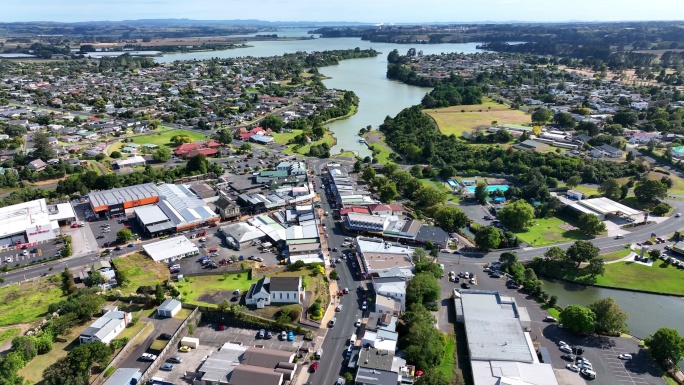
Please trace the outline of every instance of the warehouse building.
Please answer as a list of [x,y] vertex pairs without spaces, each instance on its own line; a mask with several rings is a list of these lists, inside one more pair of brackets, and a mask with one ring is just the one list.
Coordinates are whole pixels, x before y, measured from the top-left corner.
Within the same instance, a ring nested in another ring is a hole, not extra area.
[[63,203],[55,205],[47,205],[45,198],[14,205],[0,208],[0,246],[7,247],[11,245],[26,244],[34,244],[41,241],[51,240],[61,234],[60,226],[69,224],[76,220],[76,216],[72,206],[68,203]]
[[135,217],[142,228],[149,234],[154,236],[169,233],[175,230],[175,225],[166,215],[158,205],[148,205],[147,206],[139,207],[134,209]]
[[604,197],[599,198],[583,199],[578,201],[574,201],[563,197],[559,197],[560,200],[574,210],[581,214],[586,213],[592,214],[598,216],[600,220],[605,220],[608,216],[623,217],[630,217],[635,219],[644,214],[642,211],[636,210],[624,205]]
[[199,250],[197,246],[183,235],[169,238],[156,242],[143,245],[144,251],[156,262],[168,262],[180,259],[185,257],[199,254]]
[[88,196],[92,210],[97,215],[104,214],[108,216],[124,215],[126,209],[152,204],[158,203],[160,194],[156,187],[153,183],[147,183],[138,185],[96,192],[91,192]]

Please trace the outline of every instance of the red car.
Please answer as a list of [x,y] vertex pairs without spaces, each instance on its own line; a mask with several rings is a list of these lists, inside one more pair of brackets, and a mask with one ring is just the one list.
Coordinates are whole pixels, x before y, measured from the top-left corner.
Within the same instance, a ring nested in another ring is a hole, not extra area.
[[130,225],[126,225],[124,226],[126,229],[130,229],[132,227]]
[[316,361],[312,363],[310,367],[310,372],[314,373],[314,371],[315,373],[318,367],[318,361]]
[[223,331],[225,328],[223,324],[218,324],[217,330],[219,331]]
[[211,248],[210,247],[209,252],[217,252],[218,250],[218,248]]
[[338,295],[339,296],[343,296],[344,295],[344,291],[343,290],[339,290]]

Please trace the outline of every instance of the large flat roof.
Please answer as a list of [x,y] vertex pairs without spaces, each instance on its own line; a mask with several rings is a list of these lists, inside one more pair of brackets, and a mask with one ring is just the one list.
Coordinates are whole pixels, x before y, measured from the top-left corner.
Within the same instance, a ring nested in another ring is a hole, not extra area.
[[629,207],[616,202],[604,197],[599,198],[594,198],[583,200],[578,201],[577,204],[581,205],[599,213],[604,214],[612,214],[621,213],[629,216],[638,215],[642,213],[641,211],[633,209]]
[[156,187],[153,183],[145,183],[147,184],[142,184],[103,191],[91,192],[88,196],[93,207],[108,206],[117,204],[121,204],[125,202],[139,200],[146,198],[156,197],[160,195]]
[[[42,198],[37,200],[22,203],[10,206],[0,208],[0,237],[11,235],[23,232],[29,229],[36,229],[40,226],[44,226],[49,227],[51,220],[49,211],[45,199]],[[70,212],[73,214],[73,210]]]
[[139,219],[144,225],[154,224],[162,222],[168,221],[169,219],[160,208],[156,205],[148,205],[135,208],[134,211],[136,215]]
[[520,320],[517,316],[517,305],[513,302],[504,302],[496,291],[463,290],[461,294],[461,298],[468,344],[471,360],[485,360],[512,361],[532,363],[535,359],[527,342]]
[[175,237],[166,239],[156,242],[144,245],[143,248],[145,251],[155,262],[192,253],[199,253],[199,250],[195,244],[186,237],[182,235]]

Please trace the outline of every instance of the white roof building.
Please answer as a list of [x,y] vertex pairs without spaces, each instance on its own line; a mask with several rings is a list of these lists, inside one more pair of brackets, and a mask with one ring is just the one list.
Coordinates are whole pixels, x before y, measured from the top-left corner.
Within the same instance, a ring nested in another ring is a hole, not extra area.
[[199,248],[185,236],[181,235],[172,238],[168,238],[160,241],[144,245],[143,246],[144,251],[156,262],[176,260],[184,257],[199,254]]
[[31,243],[51,239],[60,234],[59,225],[59,221],[66,221],[75,220],[76,216],[71,205],[67,203],[55,205],[47,205],[45,198],[0,208],[0,238],[9,238],[16,236],[20,238],[25,237],[25,239],[17,239],[23,242]]

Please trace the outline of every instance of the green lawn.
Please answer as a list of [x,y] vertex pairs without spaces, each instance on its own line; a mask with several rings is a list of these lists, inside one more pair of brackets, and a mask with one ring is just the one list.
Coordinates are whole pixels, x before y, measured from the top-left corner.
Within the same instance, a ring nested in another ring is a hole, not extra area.
[[61,300],[62,296],[62,292],[58,285],[52,283],[46,279],[35,282],[27,282],[20,285],[12,285],[0,289],[0,326],[12,325],[20,323],[31,323],[46,315],[48,306]]
[[195,141],[208,139],[206,134],[198,133],[193,131],[181,130],[172,130],[148,135],[144,135],[132,137],[133,142],[139,144],[143,145],[147,143],[154,144],[160,146],[165,145],[172,146],[170,141],[171,137],[178,135],[186,135]]
[[440,365],[435,368],[438,372],[440,372],[444,375],[446,379],[451,380],[453,377],[454,373],[457,369],[455,363],[455,350],[456,346],[454,334],[448,334],[446,338],[446,342],[444,356]]
[[138,254],[132,254],[127,256],[113,259],[113,261],[116,269],[122,271],[125,276],[129,279],[130,283],[125,287],[118,289],[125,293],[135,293],[139,286],[153,286],[170,278],[170,274],[166,265],[162,263],[155,263],[151,258]]
[[186,278],[184,282],[179,282],[175,284],[183,296],[185,303],[201,305],[215,305],[214,303],[204,302],[198,299],[203,295],[211,295],[217,292],[226,292],[231,293],[238,288],[243,292],[247,291],[252,283],[257,282],[252,280],[248,280],[248,273],[242,273],[240,274],[230,274],[225,277],[222,275],[211,275]]
[[393,152],[390,148],[386,143],[384,137],[382,139],[382,143],[374,142],[368,144],[372,147],[379,152],[375,156],[379,164],[385,164],[390,161],[389,157]]
[[556,217],[540,219],[534,219],[534,225],[530,226],[527,231],[515,233],[519,238],[531,246],[540,246],[572,241],[589,239],[578,230],[566,230],[560,227],[566,222]]
[[295,152],[293,149],[295,145],[290,145],[282,152],[292,154],[296,153],[299,154],[304,155],[308,154],[309,150],[312,145],[319,145],[323,143],[327,143],[331,147],[335,146],[336,140],[331,132],[327,131],[325,135],[321,140],[307,144],[301,147]]
[[522,111],[512,109],[506,105],[485,102],[484,104],[478,105],[462,105],[436,109],[427,109],[423,111],[433,118],[442,133],[446,135],[454,134],[459,138],[465,131],[469,132],[480,126],[491,126],[492,121],[496,121],[500,124],[510,124],[519,125],[532,122],[530,116]]
[[322,275],[313,275],[312,271],[308,269],[304,269],[297,271],[287,271],[279,272],[271,276],[286,277],[295,277],[302,276],[302,284],[306,291],[313,293],[313,297],[312,302],[320,298],[322,305],[321,305],[324,309],[326,308],[330,298],[329,293],[329,286],[324,280]]
[[[579,185],[571,189],[584,193],[587,197],[588,197],[592,195],[600,195],[598,191],[597,187],[592,187],[584,185]],[[559,183],[558,187],[568,187],[563,183]]]
[[148,322],[137,322],[135,325],[128,327],[121,332],[117,338],[117,339],[128,338],[130,342],[130,340],[148,324]]
[[292,132],[284,133],[286,132],[276,133],[274,131],[273,136],[276,142],[282,145],[287,145],[288,142],[296,136],[300,134],[301,134],[302,130],[292,130]]
[[621,262],[605,265],[605,275],[596,277],[596,284],[606,286],[630,289],[636,289],[651,292],[679,295],[684,295],[684,271],[678,269],[661,261],[657,261],[650,267],[632,262]]
[[419,180],[421,184],[438,190],[446,194],[447,201],[452,202],[458,202],[458,198],[453,194],[453,191],[442,182],[437,180],[430,180],[421,178]]
[[618,260],[627,256],[631,253],[631,249],[624,249],[626,250],[622,250],[602,255],[600,256],[605,260],[603,261],[608,262]]
[[19,328],[9,328],[4,330],[0,331],[0,345],[6,341],[12,339],[17,336],[21,333],[21,329]]

